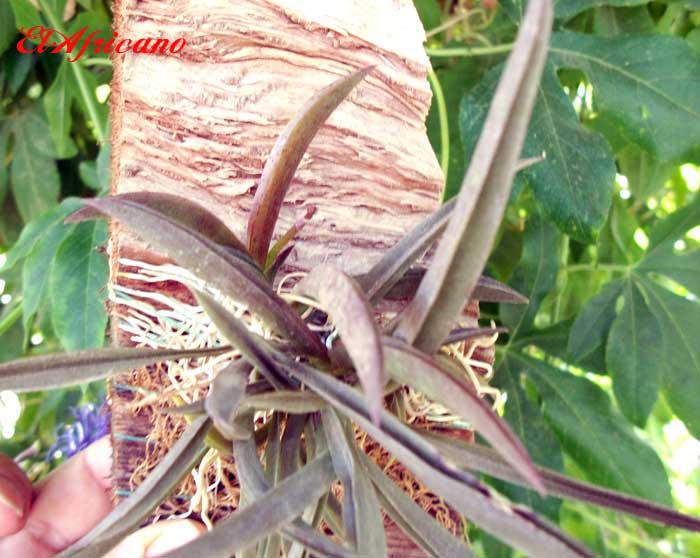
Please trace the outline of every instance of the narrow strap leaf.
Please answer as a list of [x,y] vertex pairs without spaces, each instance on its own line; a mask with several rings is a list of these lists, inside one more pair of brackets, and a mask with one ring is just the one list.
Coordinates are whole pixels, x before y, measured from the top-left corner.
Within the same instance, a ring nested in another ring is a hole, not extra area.
[[[166,216],[184,227],[195,231],[216,243],[233,248],[243,253],[247,253],[245,246],[227,226],[223,221],[202,206],[187,198],[166,193],[144,191],[121,194],[119,197],[149,208]],[[100,217],[99,211],[92,207],[87,206],[70,216],[69,221],[92,220]]]
[[349,276],[330,264],[324,264],[315,268],[297,285],[296,289],[316,299],[329,316],[339,335],[348,354],[353,363],[369,403],[370,412],[374,420],[378,421],[380,413],[383,407],[385,379],[384,368],[384,358],[380,333],[374,320],[372,310],[359,285]]
[[442,345],[448,345],[464,341],[485,337],[489,337],[498,333],[504,333],[508,331],[507,328],[502,327],[490,328],[485,328],[475,327],[473,328],[458,328],[451,331],[447,338],[443,341]]
[[302,414],[320,411],[327,407],[326,401],[311,392],[305,391],[279,390],[279,391],[247,396],[244,399],[241,404],[243,408],[258,411],[266,411],[275,410],[281,412],[295,414]]
[[200,460],[206,449],[204,441],[212,424],[207,417],[200,417],[193,420],[179,440],[175,443],[165,457],[131,495],[120,504],[87,535],[60,554],[62,558],[101,558],[127,535],[138,528],[143,520],[169,495]]
[[[639,517],[656,523],[698,532],[700,528],[700,518],[693,517],[661,505],[616,491],[571,478],[543,467],[537,467],[546,488],[551,495],[583,501]],[[479,444],[468,444],[434,433],[423,434],[451,460],[459,466],[483,473],[502,480],[520,485],[524,484],[523,477],[497,453],[492,449]]]
[[209,393],[204,401],[204,408],[213,421],[217,429],[229,440],[245,438],[251,436],[249,431],[242,432],[239,424],[235,422],[236,414],[245,395],[247,383],[252,367],[247,361],[239,360],[231,363],[219,371],[212,384]]
[[195,291],[195,296],[198,302],[217,327],[221,333],[243,356],[249,362],[258,368],[268,382],[277,389],[283,388],[287,383],[276,370],[274,364],[260,347],[265,342],[256,335],[250,332],[238,318],[221,304],[205,293]]
[[106,198],[86,200],[87,204],[102,214],[117,219],[145,241],[232,299],[248,306],[252,312],[256,313],[271,327],[293,340],[299,347],[313,355],[322,356],[325,352],[317,336],[311,332],[292,308],[272,290],[269,284],[258,268],[251,264],[247,255],[228,246],[223,246],[155,209],[119,195]]
[[[480,276],[475,287],[469,296],[470,300],[489,302],[497,302],[519,304],[526,304],[528,299],[510,287],[486,276]],[[426,272],[426,267],[418,265],[410,268],[405,273],[391,288],[384,296],[390,300],[401,300],[410,299],[414,297],[423,278]]]
[[470,295],[487,260],[505,209],[536,96],[546,56],[553,16],[551,0],[530,0],[515,44],[506,64],[484,125],[484,131],[475,149],[451,218],[428,271],[419,288],[416,296],[404,312],[395,334],[427,352],[435,351],[453,326],[466,298]]
[[180,548],[166,554],[161,558],[190,558],[195,557],[218,558],[228,558],[238,551],[249,546],[267,535],[280,529],[297,517],[310,505],[321,497],[329,488],[335,477],[330,456],[326,452],[291,476],[253,500],[216,525],[213,529]]
[[359,555],[380,558],[387,556],[387,550],[383,519],[374,487],[365,474],[364,468],[360,465],[354,440],[349,440],[348,425],[344,425],[332,408],[323,412],[322,417],[324,429],[334,467],[344,490],[343,495],[343,516],[348,538],[355,547]]
[[24,358],[0,364],[0,390],[10,390],[18,392],[43,390],[70,386],[105,378],[117,372],[170,360],[186,359],[213,356],[232,350],[230,346],[225,347],[181,350],[176,349],[128,348],[116,348],[96,349],[35,357]]
[[446,369],[431,357],[394,338],[384,336],[383,340],[387,362],[387,371],[396,382],[410,385],[433,401],[446,407],[466,420],[497,449],[504,457],[527,481],[530,486],[544,494],[545,490],[542,480],[523,445],[510,428],[476,392],[473,385],[465,378],[459,377]]
[[[258,458],[255,443],[251,440],[235,443],[233,449],[236,465],[240,480],[246,491],[254,497],[258,498],[271,489],[266,479]],[[322,557],[352,558],[356,556],[354,552],[339,545],[305,523],[300,519],[296,519],[281,529],[284,536],[298,543]]]
[[261,266],[265,264],[270,243],[282,204],[292,179],[301,160],[309,145],[320,127],[348,94],[374,67],[367,67],[332,83],[314,95],[288,124],[278,139],[269,156],[263,171],[254,199],[247,230],[247,239],[249,250],[252,256]]
[[360,285],[366,293],[371,302],[376,302],[386,295],[399,280],[404,276],[407,271],[425,252],[438,238],[444,231],[451,216],[456,203],[456,198],[445,204],[418,224],[380,258],[367,273],[357,278]]
[[363,429],[411,471],[430,490],[439,495],[457,511],[485,530],[535,558],[575,558],[591,556],[589,552],[553,526],[543,522],[523,507],[510,505],[503,499],[473,477],[457,469],[444,460],[434,447],[387,411],[383,411],[379,428],[370,419],[366,402],[356,390],[334,378],[300,362],[296,362],[281,355],[275,355],[275,360],[291,375],[295,376]]
[[472,558],[476,555],[460,540],[453,535],[430,515],[426,512],[389,478],[382,471],[366,454],[360,453],[361,462],[368,476],[377,488],[382,507],[395,523],[419,546],[432,558]]

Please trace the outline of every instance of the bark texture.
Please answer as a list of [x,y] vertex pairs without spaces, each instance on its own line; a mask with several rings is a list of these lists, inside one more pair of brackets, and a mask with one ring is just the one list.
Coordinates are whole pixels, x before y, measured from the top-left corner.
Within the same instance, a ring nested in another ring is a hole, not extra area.
[[427,138],[424,123],[432,96],[426,78],[428,61],[422,48],[424,33],[411,0],[172,0],[120,0],[116,4],[119,37],[187,38],[187,47],[177,56],[128,55],[117,61],[113,103],[114,193],[142,190],[171,192],[192,198],[213,211],[243,237],[252,198],[267,156],[280,132],[308,97],[330,82],[361,67],[377,66],[331,117],[311,145],[298,170],[283,209],[277,234],[283,233],[312,206],[317,210],[299,237],[301,241],[288,263],[301,270],[321,261],[331,261],[352,272],[365,270],[384,248],[393,244],[411,225],[437,206],[443,177]]

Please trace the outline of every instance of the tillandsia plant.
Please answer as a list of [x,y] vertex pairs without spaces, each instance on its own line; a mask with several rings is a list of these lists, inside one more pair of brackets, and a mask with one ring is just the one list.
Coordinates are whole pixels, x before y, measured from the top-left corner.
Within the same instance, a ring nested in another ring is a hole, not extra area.
[[[352,277],[328,263],[313,269],[295,285],[296,302],[288,304],[272,287],[291,249],[294,229],[270,246],[281,204],[301,157],[322,123],[372,68],[366,68],[336,82],[314,96],[285,129],[266,164],[249,219],[247,243],[242,242],[222,221],[189,200],[163,194],[135,193],[88,201],[71,219],[114,218],[198,278],[195,297],[230,345],[206,349],[182,350],[116,348],[26,359],[0,365],[0,389],[31,390],[69,385],[106,377],[118,370],[165,361],[231,354],[230,363],[218,373],[204,401],[174,409],[187,417],[189,427],[145,481],[87,536],[60,555],[77,558],[99,558],[137,528],[203,457],[208,445],[233,455],[241,488],[240,508],[190,544],[168,554],[167,558],[251,556],[388,557],[382,510],[431,558],[453,558],[474,556],[466,542],[454,536],[409,498],[356,444],[356,430],[363,430],[460,515],[531,557],[560,558],[591,556],[586,549],[525,507],[511,504],[473,475],[480,472],[545,493],[590,502],[662,524],[700,531],[700,520],[636,498],[582,483],[534,465],[515,434],[479,395],[464,369],[443,347],[495,332],[490,328],[459,328],[459,318],[467,299],[519,303],[523,298],[507,287],[480,276],[504,212],[543,67],[552,19],[550,0],[530,0],[515,47],[507,63],[460,194],[411,231],[362,276]],[[386,397],[407,385],[471,424],[492,446],[462,443],[442,434],[415,429],[385,407]],[[375,309],[385,298],[407,298],[398,314],[388,319]],[[438,243],[428,269],[420,268],[418,260]],[[246,308],[244,317],[230,310],[230,300]],[[265,325],[254,330],[248,316]],[[340,481],[342,498],[332,488]],[[264,425],[255,419],[264,410]],[[328,322],[330,329],[313,327]]]

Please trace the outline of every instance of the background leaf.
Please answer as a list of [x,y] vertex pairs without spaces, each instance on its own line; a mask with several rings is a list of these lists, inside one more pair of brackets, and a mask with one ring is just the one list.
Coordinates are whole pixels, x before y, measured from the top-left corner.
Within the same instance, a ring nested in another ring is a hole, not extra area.
[[657,345],[662,338],[662,332],[644,298],[641,288],[631,280],[627,285],[625,291],[624,307],[613,323],[608,337],[606,356],[608,368],[613,380],[613,390],[621,410],[630,421],[640,427],[644,426],[658,396],[664,364],[664,356]]
[[612,409],[608,396],[598,387],[587,379],[561,371],[542,361],[523,355],[513,355],[515,365],[533,381],[543,402],[544,417],[554,430],[566,452],[570,455],[593,482],[670,506],[672,502],[669,482],[662,463],[657,454],[636,435],[625,419]]
[[[545,68],[523,150],[522,158],[545,156],[544,160],[521,171],[516,180],[516,190],[529,185],[543,210],[563,231],[580,240],[588,242],[592,241],[605,220],[610,204],[610,196],[615,175],[615,166],[611,151],[603,138],[581,126],[570,100],[563,91],[552,65],[548,64]],[[490,70],[473,90],[463,99],[460,111],[460,123],[463,141],[467,154],[471,153],[483,126],[486,110],[502,68],[498,66]]]
[[598,118],[606,119],[622,128],[629,140],[645,148],[660,161],[680,162],[689,157],[697,160],[700,155],[700,140],[696,131],[700,125],[700,110],[697,105],[697,92],[700,87],[700,54],[692,49],[679,38],[657,35],[652,36],[603,38],[581,33],[559,32],[552,36],[550,59],[557,68],[578,68],[584,72],[593,85]]
[[49,283],[52,302],[52,321],[54,329],[63,346],[70,350],[76,350],[103,346],[107,317],[105,305],[107,292],[104,287],[107,281],[109,270],[105,256],[96,249],[105,243],[107,238],[107,224],[101,221],[78,224],[59,246],[50,273]]

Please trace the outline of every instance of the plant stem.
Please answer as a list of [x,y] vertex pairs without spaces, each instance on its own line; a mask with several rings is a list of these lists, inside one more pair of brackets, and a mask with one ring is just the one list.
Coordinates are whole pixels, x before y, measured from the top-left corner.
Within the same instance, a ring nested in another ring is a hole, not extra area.
[[11,328],[14,324],[22,315],[22,306],[21,301],[18,300],[15,306],[0,323],[0,335],[2,335]]
[[662,556],[668,558],[687,558],[687,556],[679,554],[673,552],[669,553],[663,553],[661,549],[656,545],[639,537],[628,530],[618,526],[595,514],[589,512],[584,506],[578,505],[573,505],[575,511],[588,521],[595,524],[602,529],[614,532],[619,536],[637,545],[641,548],[651,551],[655,555]]
[[565,267],[564,270],[568,272],[590,271],[591,272],[603,271],[618,272],[628,272],[632,266],[627,264],[600,264],[588,263],[586,264],[576,264]]
[[[98,143],[104,143],[106,136],[106,131],[99,117],[99,113],[95,96],[90,93],[87,82],[85,78],[84,71],[80,64],[74,63],[69,63],[69,66],[72,70],[90,117],[94,124],[94,133]],[[65,35],[63,27],[59,18],[52,11],[46,0],[38,0],[41,8],[52,28]]]
[[439,119],[441,143],[441,150],[440,165],[443,172],[445,183],[442,192],[442,201],[444,201],[448,174],[450,150],[449,133],[449,126],[446,103],[442,88],[438,78],[433,69],[431,68],[428,73],[429,80],[434,92]]
[[507,43],[488,47],[473,47],[437,48],[425,48],[426,52],[429,56],[438,57],[468,57],[485,56],[510,52],[509,51],[513,48],[513,43]]
[[86,58],[82,63],[86,66],[97,66],[112,67],[113,65],[112,61],[107,58]]

